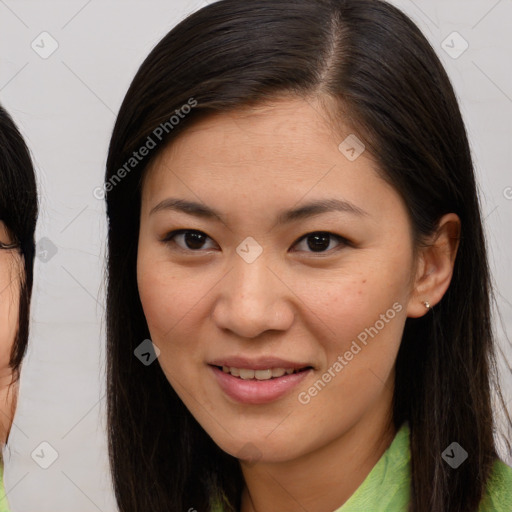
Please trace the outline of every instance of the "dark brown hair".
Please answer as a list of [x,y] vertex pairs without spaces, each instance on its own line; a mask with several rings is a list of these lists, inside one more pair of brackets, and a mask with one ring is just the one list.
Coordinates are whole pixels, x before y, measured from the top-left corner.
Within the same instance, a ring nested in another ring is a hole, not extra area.
[[[224,112],[265,102],[287,93],[296,97],[330,99],[332,117],[349,122],[377,163],[382,174],[402,196],[408,208],[417,243],[434,232],[441,215],[454,211],[462,221],[461,239],[451,284],[441,302],[423,318],[407,319],[396,366],[393,418],[396,428],[408,419],[411,431],[412,501],[411,512],[476,512],[496,455],[491,404],[491,379],[497,375],[490,305],[492,294],[480,208],[468,140],[454,91],[437,55],[415,24],[398,9],[381,0],[222,0],[188,16],[161,40],[139,68],[121,107],[110,143],[106,174],[108,237],[107,338],[108,350],[108,430],[110,457],[116,496],[121,512],[197,510],[208,511],[213,500],[223,498],[225,510],[239,510],[243,481],[238,461],[220,450],[190,414],[168,382],[158,364],[145,367],[133,355],[134,348],[150,337],[137,290],[136,268],[142,180],[145,170],[158,151],[194,122],[213,112]],[[119,179],[119,171],[150,136],[192,97],[197,104],[188,115],[164,132],[149,155]],[[468,460],[455,471],[442,460],[441,453],[454,439],[469,452]]]
[[28,344],[30,308],[33,282],[33,272],[35,252],[35,241],[34,237],[38,213],[37,191],[34,170],[29,151],[20,133],[10,115],[0,105],[0,219],[5,225],[20,253],[23,257],[23,271],[20,278],[19,328],[11,351],[10,365],[13,370],[14,381],[19,378],[19,369]]

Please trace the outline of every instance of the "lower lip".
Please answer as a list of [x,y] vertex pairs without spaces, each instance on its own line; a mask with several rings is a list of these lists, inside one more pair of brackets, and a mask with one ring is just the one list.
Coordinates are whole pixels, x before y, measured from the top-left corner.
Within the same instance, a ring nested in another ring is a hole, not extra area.
[[214,366],[210,366],[221,388],[229,397],[238,402],[248,404],[263,404],[275,401],[288,393],[306,378],[312,370],[310,369],[284,376],[267,380],[255,380],[257,379],[246,380],[233,376]]

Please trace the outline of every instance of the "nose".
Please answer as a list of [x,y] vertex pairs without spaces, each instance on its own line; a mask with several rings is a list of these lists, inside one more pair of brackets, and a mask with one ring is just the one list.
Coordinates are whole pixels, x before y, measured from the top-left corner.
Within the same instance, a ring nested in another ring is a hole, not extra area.
[[241,338],[254,338],[269,330],[285,331],[290,328],[294,320],[293,295],[275,270],[268,267],[266,260],[262,257],[251,263],[247,263],[236,255],[235,266],[218,285],[218,297],[214,304],[211,316],[213,320],[219,328],[229,330]]

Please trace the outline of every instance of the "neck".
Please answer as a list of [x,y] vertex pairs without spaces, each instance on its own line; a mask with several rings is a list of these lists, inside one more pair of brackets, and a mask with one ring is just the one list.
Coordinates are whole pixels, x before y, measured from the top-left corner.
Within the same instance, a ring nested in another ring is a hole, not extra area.
[[391,417],[392,386],[386,386],[377,409],[365,415],[348,430],[335,440],[319,449],[291,461],[275,463],[261,463],[248,466],[242,463],[242,470],[246,484],[242,496],[241,512],[258,512],[272,510],[279,510],[283,512],[294,512],[298,510],[314,510],[320,512],[331,512],[344,504],[361,484],[391,443],[396,433]]

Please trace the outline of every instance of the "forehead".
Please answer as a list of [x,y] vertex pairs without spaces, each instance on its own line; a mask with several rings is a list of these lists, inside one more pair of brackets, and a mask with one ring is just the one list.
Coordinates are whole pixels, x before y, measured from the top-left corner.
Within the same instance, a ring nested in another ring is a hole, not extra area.
[[[212,114],[182,133],[176,142],[186,143],[187,139],[194,138],[196,142],[202,141],[206,143],[210,140],[225,145],[232,142],[238,143],[229,147],[229,158],[244,160],[248,159],[247,148],[263,150],[253,155],[255,160],[270,156],[276,159],[280,156],[300,159],[302,153],[321,155],[322,151],[314,152],[315,146],[328,144],[337,147],[343,134],[329,121],[328,115],[318,101],[295,98],[289,98],[252,107],[247,107],[229,112]],[[344,128],[348,135],[349,130]]]
[[316,199],[337,194],[350,201],[384,207],[386,195],[396,202],[399,197],[395,190],[381,178],[373,159],[364,149],[358,158],[349,159],[340,148],[345,139],[356,136],[347,128],[335,127],[332,118],[318,101],[291,98],[229,112],[213,114],[196,122],[184,131],[156,156],[147,171],[143,187],[143,203],[156,204],[170,194],[180,194],[189,199],[214,201],[218,209],[239,208],[264,208],[282,204],[298,202],[301,198]]
[[[337,163],[346,164],[340,157],[339,144],[350,133],[349,129],[334,128],[322,106],[317,101],[292,98],[224,113],[214,113],[188,127],[161,152],[151,163],[147,171],[147,176],[155,177],[157,181],[174,171],[191,175],[196,171],[199,177],[207,178],[229,173],[231,179],[244,178],[244,169],[258,167],[260,171],[253,177],[262,179],[273,173],[275,178],[303,178],[317,176]],[[372,166],[373,162],[365,155],[365,166]],[[362,162],[351,167],[361,167]]]

